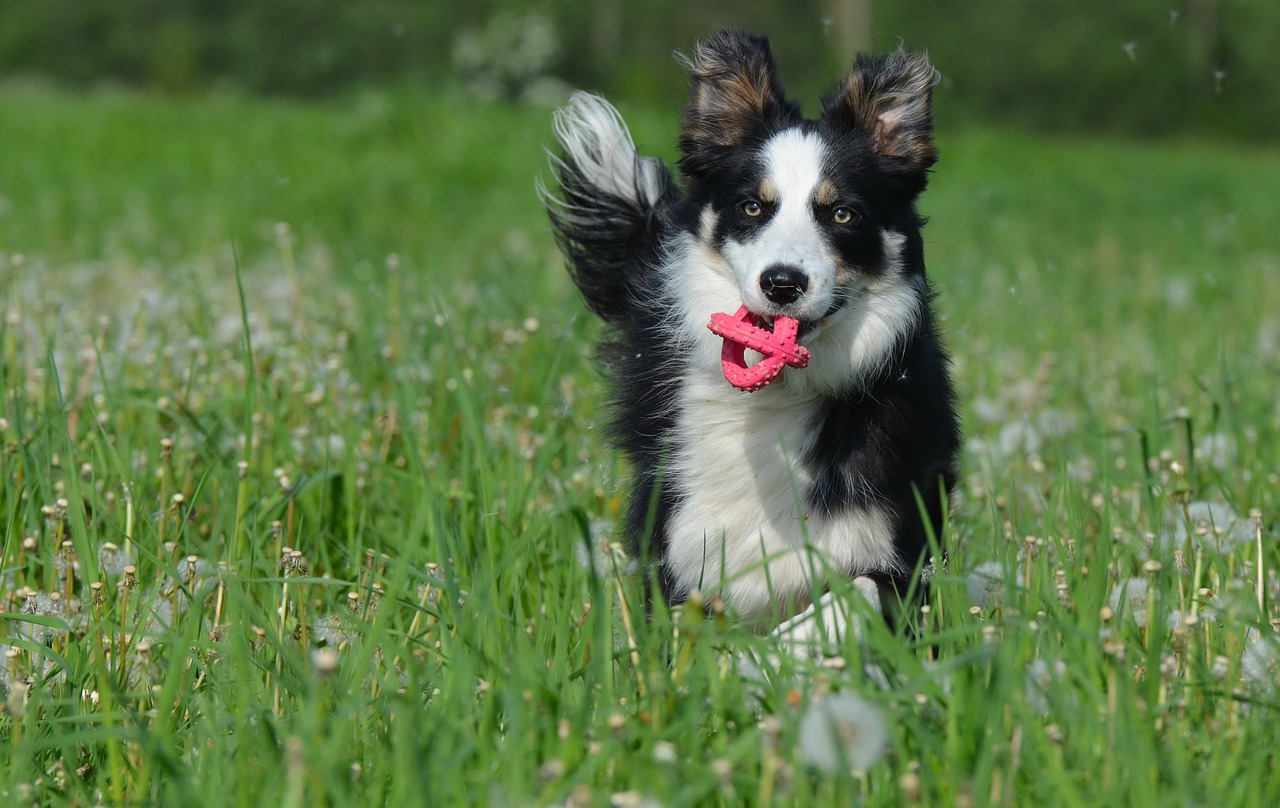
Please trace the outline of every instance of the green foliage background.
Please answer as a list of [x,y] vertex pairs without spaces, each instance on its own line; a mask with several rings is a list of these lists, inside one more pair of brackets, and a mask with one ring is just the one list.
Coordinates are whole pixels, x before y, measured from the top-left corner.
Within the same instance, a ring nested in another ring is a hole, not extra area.
[[[1280,154],[1239,144],[1139,143],[943,126],[942,160],[923,200],[928,260],[961,397],[967,438],[961,498],[920,641],[890,635],[880,622],[814,660],[783,656],[776,641],[696,609],[641,618],[644,581],[610,560],[627,470],[601,437],[603,392],[592,346],[600,331],[570,283],[532,188],[550,132],[547,111],[537,106],[375,90],[309,103],[226,95],[170,99],[154,93],[60,92],[31,87],[0,92],[0,383],[0,805],[506,805],[727,806],[750,805],[1280,805],[1275,728],[1280,696],[1280,417],[1275,392],[1280,366]],[[805,718],[833,692],[858,694],[882,716],[890,738],[866,772],[828,771],[806,757]],[[646,154],[673,140],[671,101],[628,109],[628,123]],[[777,659],[764,682],[740,673],[742,653]]]
[[[1130,805],[1280,805],[1274,723],[1280,702],[1280,271],[1280,152],[1262,140],[1277,135],[1273,14],[1265,1],[874,3],[866,44],[928,50],[941,72],[938,135],[943,158],[923,200],[929,266],[965,412],[965,477],[919,642],[889,635],[880,622],[813,659],[782,656],[777,641],[694,609],[639,619],[645,582],[610,553],[627,470],[601,438],[603,392],[592,346],[601,331],[571,285],[533,189],[550,138],[549,107],[569,85],[603,90],[619,102],[642,152],[670,158],[684,78],[667,55],[722,24],[770,32],[790,89],[809,101],[848,63],[852,37],[836,19],[854,3],[501,2],[237,0],[13,0],[0,4],[0,527],[0,805]],[[858,693],[882,717],[890,736],[867,771],[827,770],[806,754],[805,719],[832,694]],[[743,674],[742,654],[773,661],[764,681]]]
[[[534,0],[314,2],[310,0],[46,0],[0,4],[0,76],[44,76],[75,85],[111,81],[184,93],[219,86],[270,94],[323,95],[376,81],[439,86],[487,69],[503,73],[501,93],[516,96],[537,73],[555,76],[569,83],[641,99],[670,98],[683,79],[664,57],[720,26],[733,25],[770,33],[791,84],[811,99],[847,61],[853,45],[928,50],[944,77],[938,100],[945,113],[1043,128],[1136,133],[1211,132],[1258,138],[1280,133],[1276,11],[1271,0],[1088,0],[893,2],[818,0],[767,4],[666,0],[627,4],[614,0]],[[842,38],[836,23],[846,6],[869,8],[870,28]]]

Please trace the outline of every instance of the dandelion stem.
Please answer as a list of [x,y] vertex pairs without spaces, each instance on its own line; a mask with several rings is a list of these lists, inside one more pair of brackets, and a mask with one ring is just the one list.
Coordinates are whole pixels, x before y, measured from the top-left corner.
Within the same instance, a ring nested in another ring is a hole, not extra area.
[[218,579],[215,598],[215,607],[212,627],[215,631],[221,628],[226,589],[225,581],[228,570],[225,561],[218,561]]
[[74,600],[75,592],[75,553],[73,543],[65,540],[62,545],[62,550],[64,554],[65,572],[62,596],[65,603],[69,609]]
[[1203,572],[1203,548],[1197,544],[1195,551],[1195,558],[1191,591],[1192,595],[1189,609],[1189,613],[1193,619],[1198,619],[1200,602],[1201,583]]
[[777,755],[770,751],[765,753],[762,768],[760,785],[757,803],[759,805],[770,805],[772,801],[779,764],[779,760]]
[[638,694],[641,698],[645,698],[645,685],[638,645],[635,635],[631,614],[616,561],[613,562],[613,578],[619,605],[620,614],[628,642],[629,656],[634,671]]
[[697,631],[695,627],[701,624],[705,617],[705,601],[700,594],[695,593],[689,596],[681,611],[677,633],[682,641],[678,657],[672,672],[671,678],[673,685],[678,685],[692,664],[694,651],[697,640]]
[[238,476],[231,558],[236,559],[244,558],[244,546],[247,541],[245,519],[247,513],[249,488],[247,479],[250,438],[246,437],[245,460],[240,461],[237,465],[237,472]]
[[1251,513],[1254,525],[1256,552],[1256,575],[1257,599],[1261,618],[1265,620],[1268,616],[1266,600],[1266,582],[1261,511],[1255,508]]
[[286,570],[282,588],[281,602],[278,611],[279,620],[277,630],[277,646],[275,663],[276,681],[273,690],[273,698],[274,708],[277,715],[281,715],[281,692],[279,683],[283,673],[283,665],[285,626],[288,610],[289,589],[288,574]]
[[303,315],[302,295],[296,265],[293,246],[293,240],[290,226],[286,222],[281,222],[276,225],[275,230],[277,245],[280,253],[282,265],[289,282],[292,312],[294,322],[295,334],[301,338],[305,336],[305,319]]

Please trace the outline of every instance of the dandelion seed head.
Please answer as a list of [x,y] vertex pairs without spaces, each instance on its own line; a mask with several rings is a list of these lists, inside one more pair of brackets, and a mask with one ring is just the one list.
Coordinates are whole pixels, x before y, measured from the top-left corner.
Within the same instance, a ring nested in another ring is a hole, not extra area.
[[1219,655],[1214,657],[1210,671],[1211,675],[1216,681],[1224,681],[1229,671],[1230,662],[1227,656]]
[[337,650],[330,646],[312,649],[311,658],[313,670],[322,677],[327,677],[337,670],[340,663],[340,658]]
[[1005,458],[1017,456],[1027,456],[1035,454],[1041,448],[1042,440],[1041,434],[1026,416],[1009,423],[1002,428],[997,439],[996,449],[1000,457]]
[[356,635],[348,621],[341,615],[326,615],[315,622],[315,626],[311,626],[311,635],[315,642],[334,648],[343,648],[350,644]]
[[152,604],[152,630],[166,630],[172,628],[175,624],[175,611],[180,612],[185,604],[185,598],[176,611],[173,602],[167,598],[157,597]]
[[626,717],[619,713],[611,713],[608,717],[606,722],[610,731],[616,735],[620,735],[625,732],[626,724]]
[[1240,674],[1242,681],[1255,690],[1266,693],[1274,692],[1280,679],[1280,641],[1273,635],[1260,635],[1255,633],[1246,647],[1241,658],[1241,670]]
[[898,781],[898,785],[903,797],[906,802],[911,803],[919,801],[922,790],[922,782],[920,776],[917,772],[907,772],[900,777]]
[[1052,664],[1039,657],[1027,665],[1024,677],[1027,703],[1039,716],[1047,716],[1050,711],[1049,694],[1059,689],[1067,676],[1067,665],[1061,660],[1054,660]]
[[966,579],[966,591],[973,605],[980,608],[995,608],[1003,604],[1005,593],[1005,568],[998,562],[986,562],[970,570]]
[[801,717],[799,732],[799,757],[806,763],[827,771],[834,771],[841,767],[856,771],[867,771],[883,754],[889,738],[887,724],[880,710],[856,694],[846,691],[813,701]]
[[672,764],[678,761],[678,754],[676,746],[669,741],[662,740],[655,743],[653,749],[653,758],[655,762],[662,764]]
[[610,796],[609,805],[613,808],[661,808],[661,803],[641,792],[635,790],[615,793]]
[[1109,599],[1110,608],[1114,614],[1129,614],[1139,627],[1145,627],[1146,621],[1146,605],[1148,590],[1148,578],[1134,577],[1118,583],[1113,587]]
[[1166,512],[1160,538],[1162,546],[1169,547],[1201,546],[1222,554],[1254,541],[1254,526],[1249,518],[1240,518],[1227,504],[1197,501],[1186,504],[1185,511],[1181,508],[1173,508]]

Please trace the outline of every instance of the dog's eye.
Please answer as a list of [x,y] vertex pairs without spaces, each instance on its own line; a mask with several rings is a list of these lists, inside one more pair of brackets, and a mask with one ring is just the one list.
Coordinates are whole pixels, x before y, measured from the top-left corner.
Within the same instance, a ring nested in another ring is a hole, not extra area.
[[834,209],[832,213],[832,218],[835,223],[843,225],[853,223],[859,216],[850,208],[841,206]]
[[755,200],[747,200],[741,204],[741,208],[744,214],[749,217],[758,217],[763,213],[763,209],[760,203]]

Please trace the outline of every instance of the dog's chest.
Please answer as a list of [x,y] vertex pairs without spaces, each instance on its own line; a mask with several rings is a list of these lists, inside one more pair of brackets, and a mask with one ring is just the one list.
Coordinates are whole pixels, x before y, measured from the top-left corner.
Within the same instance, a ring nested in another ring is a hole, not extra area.
[[816,577],[893,568],[895,564],[891,520],[876,507],[851,508],[834,515],[809,514],[805,498],[814,481],[804,459],[814,451],[817,404],[777,384],[752,395],[733,391],[724,379],[707,376],[691,380],[682,387],[671,470],[679,501],[669,521],[664,563],[679,592],[719,591],[736,610],[749,616],[775,607],[805,601]]

